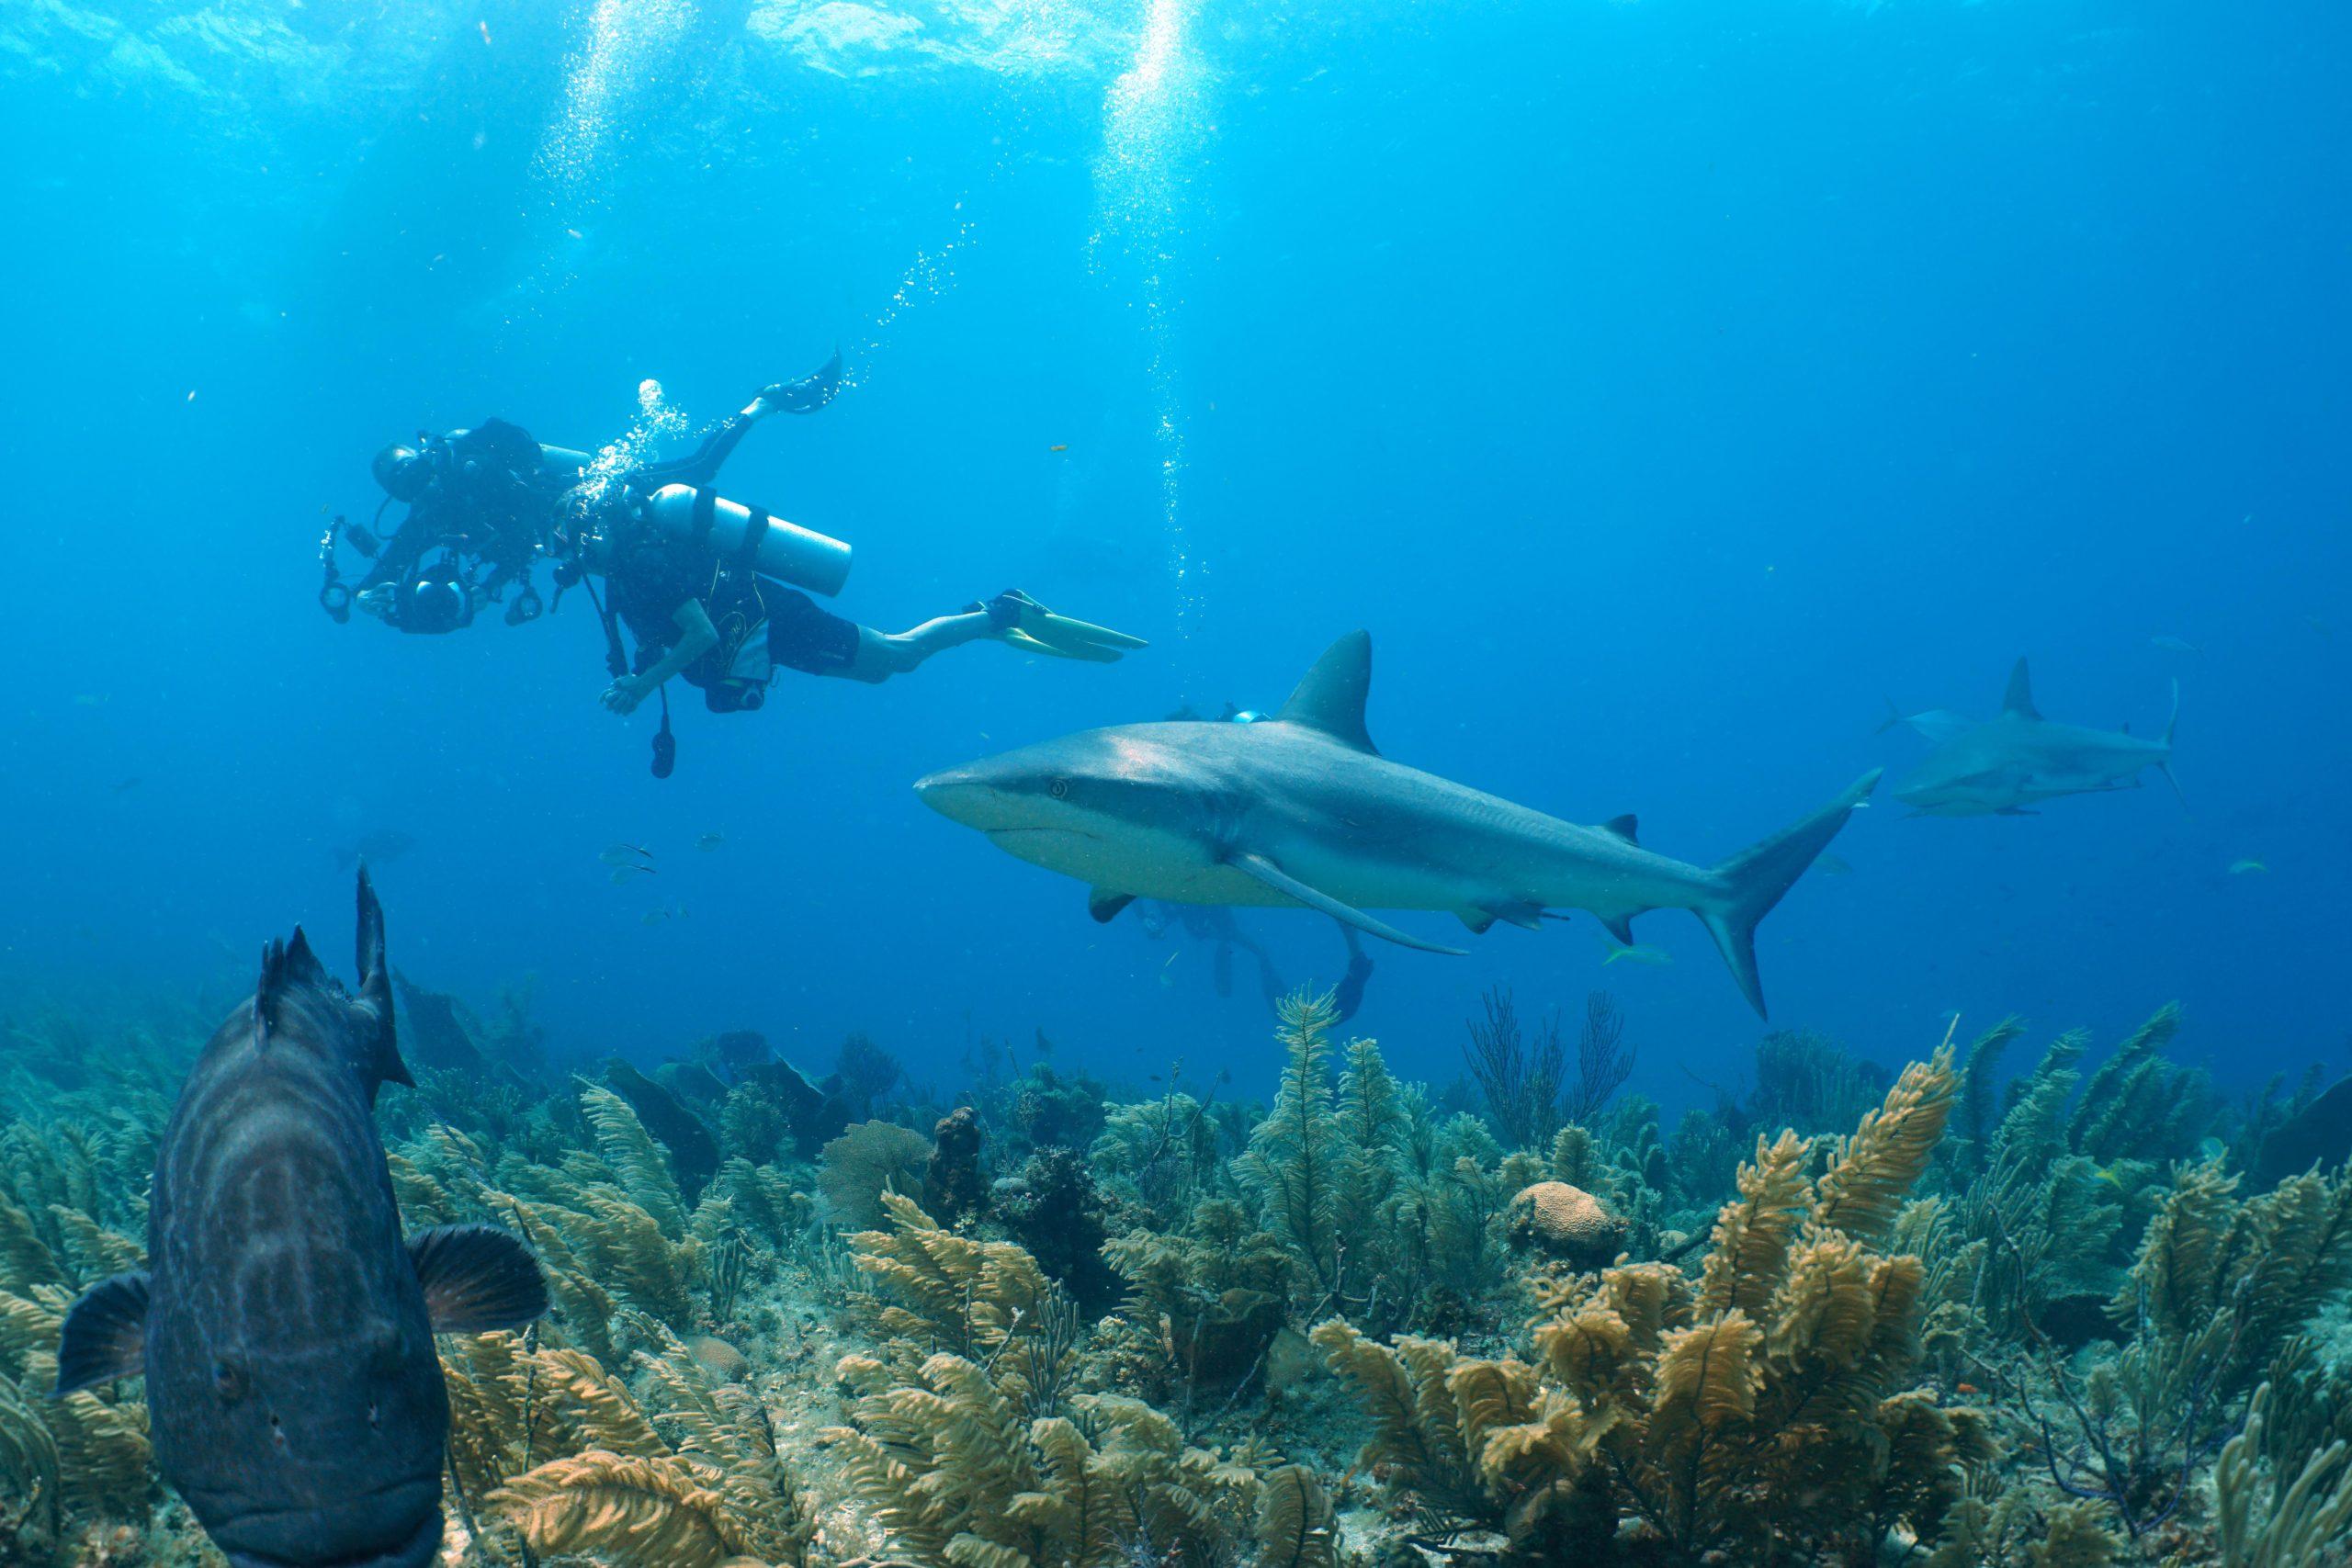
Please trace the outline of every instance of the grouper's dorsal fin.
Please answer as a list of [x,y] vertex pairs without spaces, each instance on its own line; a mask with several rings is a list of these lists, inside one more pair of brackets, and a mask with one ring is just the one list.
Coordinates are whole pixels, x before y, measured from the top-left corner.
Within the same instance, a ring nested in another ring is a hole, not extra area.
[[2034,705],[2027,660],[2022,657],[2017,660],[2009,677],[2003,702],[2003,713],[2030,719],[2038,719],[2041,716]]
[[1338,639],[1314,664],[1276,715],[1277,720],[1313,729],[1354,749],[1376,754],[1377,750],[1366,730],[1364,714],[1371,674],[1371,645],[1368,633],[1360,629]]
[[265,946],[254,1001],[254,1020],[256,1037],[264,1041],[278,1027],[284,998],[294,989],[331,985],[331,978],[310,948],[302,929],[298,926],[288,942],[271,942]]

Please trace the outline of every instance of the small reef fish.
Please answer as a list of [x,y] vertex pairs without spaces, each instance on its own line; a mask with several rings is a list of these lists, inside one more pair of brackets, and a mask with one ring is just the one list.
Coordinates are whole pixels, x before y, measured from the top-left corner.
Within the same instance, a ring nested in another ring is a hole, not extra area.
[[2271,870],[2264,861],[2253,858],[2242,858],[2233,862],[2228,869],[2231,875],[2266,874]]
[[722,847],[726,840],[723,833],[714,830],[702,834],[696,840],[697,849],[705,852],[714,852]]
[[412,834],[397,829],[379,829],[364,835],[356,840],[335,851],[337,870],[347,870],[359,863],[380,865],[400,860],[416,846],[417,840]]
[[1164,962],[1158,977],[1159,985],[1164,988],[1172,988],[1175,984],[1174,966],[1181,954],[1181,949],[1171,952]]
[[626,884],[638,874],[659,874],[653,866],[640,864],[618,866],[610,873],[609,881],[616,886]]
[[1069,448],[1069,444],[1065,443],[1054,444],[1049,446],[1049,452],[1057,454],[1067,453]]
[[1876,728],[1877,733],[1907,727],[1932,743],[1941,745],[1974,728],[1978,721],[1966,715],[1952,710],[1932,709],[1906,715],[1901,712],[1891,697],[1884,699],[1885,716]]
[[2151,646],[2162,651],[2188,656],[2201,656],[2205,650],[2201,648],[2176,636],[2159,634],[2150,638]]
[[685,918],[687,911],[682,904],[673,904],[647,911],[641,918],[641,923],[648,927],[657,926],[670,919]]
[[1646,966],[1667,966],[1672,963],[1671,953],[1660,948],[1645,944],[1611,945],[1603,960],[1604,966],[1624,961]]
[[643,848],[625,843],[616,843],[600,852],[598,859],[606,865],[616,867],[641,865],[653,860],[651,852]]
[[325,1563],[422,1568],[439,1554],[441,1488],[449,1408],[433,1336],[522,1327],[547,1311],[546,1286],[531,1252],[507,1233],[480,1224],[427,1229],[405,1240],[372,1110],[381,1084],[413,1081],[398,1053],[382,915],[364,868],[357,880],[359,994],[354,998],[326,974],[300,931],[266,949],[255,993],[231,1014],[192,1067],[158,1148],[148,1222],[149,1269],[112,1276],[84,1293],[66,1316],[58,1354],[58,1394],[143,1373],[155,1463],[234,1568],[284,1568]]
[[94,707],[103,705],[110,701],[110,694],[80,693],[75,694],[73,700],[77,706]]
[[1850,863],[1832,852],[1825,852],[1815,861],[1815,868],[1825,875],[1835,876],[1852,875],[1854,869]]

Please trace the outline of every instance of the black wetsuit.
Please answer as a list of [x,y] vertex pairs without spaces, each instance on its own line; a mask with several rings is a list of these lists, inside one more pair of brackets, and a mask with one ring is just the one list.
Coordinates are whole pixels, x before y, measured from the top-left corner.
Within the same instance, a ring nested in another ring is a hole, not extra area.
[[808,595],[722,561],[707,549],[639,525],[616,544],[605,571],[612,609],[638,643],[633,667],[639,674],[660,660],[680,638],[674,614],[689,601],[701,601],[720,637],[717,646],[682,671],[680,677],[705,693],[706,703],[716,712],[757,707],[775,667],[819,674],[843,669],[854,661],[861,638],[857,623],[820,609]]

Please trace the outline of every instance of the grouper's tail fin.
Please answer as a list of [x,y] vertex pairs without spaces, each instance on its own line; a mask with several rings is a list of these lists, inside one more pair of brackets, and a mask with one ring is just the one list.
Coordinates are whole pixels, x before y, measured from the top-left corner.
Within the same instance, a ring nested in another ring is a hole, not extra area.
[[1823,808],[1716,865],[1713,873],[1720,886],[1717,895],[1694,909],[1715,942],[1742,992],[1760,1017],[1766,1014],[1753,942],[1757,926],[1840,830],[1856,807],[1871,793],[1882,773],[1873,769]]

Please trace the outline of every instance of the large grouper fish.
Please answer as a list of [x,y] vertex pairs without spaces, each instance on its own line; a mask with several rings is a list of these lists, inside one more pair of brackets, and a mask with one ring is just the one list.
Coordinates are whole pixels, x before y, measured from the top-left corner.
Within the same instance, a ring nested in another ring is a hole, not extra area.
[[149,1214],[149,1269],[113,1277],[87,1291],[66,1317],[59,1356],[58,1393],[144,1372],[155,1462],[235,1568],[419,1568],[441,1547],[441,1477],[450,1414],[433,1335],[520,1327],[547,1311],[546,1286],[532,1254],[508,1233],[476,1224],[432,1229],[405,1239],[371,1109],[383,1082],[412,1083],[397,1050],[381,910],[363,865],[357,887],[359,993],[355,998],[324,971],[300,931],[265,949],[258,987],[209,1040],[184,1086],[159,1149]]
[[1091,730],[1029,746],[920,780],[919,797],[948,818],[979,830],[1012,855],[1091,884],[1093,917],[1106,921],[1138,897],[1179,903],[1307,907],[1390,942],[1460,955],[1374,919],[1368,909],[1447,911],[1477,934],[1499,921],[1529,929],[1572,908],[1592,912],[1620,944],[1632,943],[1631,919],[1653,908],[1690,909],[1712,935],[1745,998],[1765,1012],[1754,947],[1755,929],[1865,799],[1879,774],[1868,773],[1812,815],[1712,867],[1685,863],[1642,847],[1632,815],[1590,827],[1566,822],[1383,758],[1364,727],[1372,662],[1369,636],[1357,631],[1331,646],[1272,719],[1246,723],[1160,722]]

